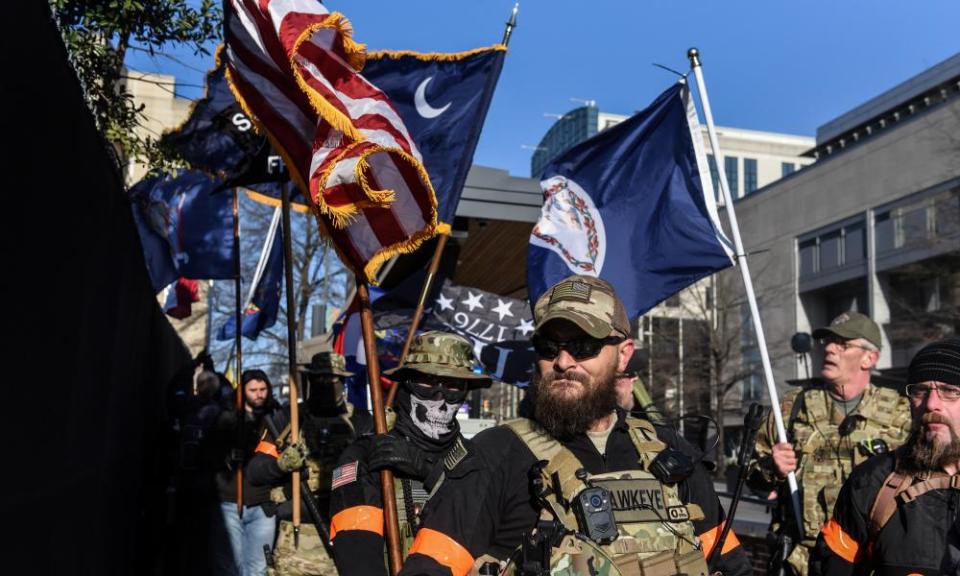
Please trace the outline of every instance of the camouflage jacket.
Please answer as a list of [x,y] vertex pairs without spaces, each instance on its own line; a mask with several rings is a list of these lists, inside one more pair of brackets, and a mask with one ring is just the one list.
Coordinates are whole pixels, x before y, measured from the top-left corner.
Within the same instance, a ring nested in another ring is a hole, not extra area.
[[[790,391],[782,400],[781,409],[785,424],[799,458],[797,476],[801,491],[804,525],[804,540],[815,539],[823,523],[829,518],[841,486],[849,476],[853,468],[875,454],[898,447],[907,439],[910,427],[910,413],[908,400],[893,390],[870,385],[865,388],[862,401],[846,416],[836,409],[828,391],[822,388],[799,389]],[[757,437],[754,457],[749,466],[747,483],[754,489],[768,491],[779,488],[786,480],[776,474],[772,458],[772,446],[778,442],[774,418],[771,413]],[[845,417],[856,423],[846,436],[841,437],[839,425]],[[792,411],[802,393],[803,402],[791,427],[789,422]]]

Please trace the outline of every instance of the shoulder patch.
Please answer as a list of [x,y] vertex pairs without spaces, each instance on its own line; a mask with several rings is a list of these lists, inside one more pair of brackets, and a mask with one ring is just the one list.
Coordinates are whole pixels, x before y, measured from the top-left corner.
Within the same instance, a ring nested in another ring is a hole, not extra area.
[[468,454],[467,448],[464,445],[462,437],[458,437],[455,443],[447,453],[443,457],[444,466],[447,471],[453,470]]
[[331,480],[331,489],[335,489],[342,486],[349,484],[357,480],[358,461],[355,461],[338,466],[332,473]]

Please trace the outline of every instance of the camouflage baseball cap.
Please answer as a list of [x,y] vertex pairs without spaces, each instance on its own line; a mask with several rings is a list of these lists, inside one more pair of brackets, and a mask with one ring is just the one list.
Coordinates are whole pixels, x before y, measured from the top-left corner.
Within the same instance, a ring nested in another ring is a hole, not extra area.
[[609,283],[599,278],[575,275],[564,279],[547,290],[538,300],[535,306],[536,332],[540,331],[547,322],[557,319],[564,319],[572,322],[593,338],[605,338],[611,336],[630,337],[630,324],[624,306]]
[[860,338],[868,341],[879,349],[882,345],[882,339],[879,326],[870,318],[862,313],[850,311],[841,314],[832,320],[829,326],[818,328],[811,334],[815,338],[823,338],[833,335],[848,340]]
[[439,331],[426,331],[415,338],[407,355],[404,365],[384,372],[396,379],[403,379],[419,373],[468,380],[471,387],[489,386],[492,380],[489,376],[473,371],[479,364],[474,354],[472,343],[460,336]]
[[352,372],[347,371],[345,359],[341,354],[334,352],[320,352],[313,355],[309,364],[301,364],[303,372],[308,374],[327,375],[336,375],[346,377],[355,376]]

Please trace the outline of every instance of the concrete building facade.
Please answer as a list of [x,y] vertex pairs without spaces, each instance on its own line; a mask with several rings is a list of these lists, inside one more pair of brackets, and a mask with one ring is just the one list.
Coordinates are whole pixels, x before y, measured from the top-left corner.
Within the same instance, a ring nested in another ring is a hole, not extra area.
[[[788,341],[795,332],[810,332],[843,311],[855,310],[869,314],[880,324],[884,340],[879,369],[903,367],[924,342],[958,332],[960,297],[960,53],[822,126],[810,155],[818,158],[816,163],[736,202],[736,209],[757,292],[777,384],[808,374],[804,359],[792,352]],[[744,346],[741,362],[758,368],[759,357]],[[761,382],[758,370],[744,384],[747,393]],[[822,354],[815,345],[810,372],[816,373]]]

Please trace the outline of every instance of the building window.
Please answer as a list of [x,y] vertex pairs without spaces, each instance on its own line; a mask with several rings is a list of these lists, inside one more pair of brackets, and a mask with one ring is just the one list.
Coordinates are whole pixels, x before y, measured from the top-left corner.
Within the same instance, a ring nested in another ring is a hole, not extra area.
[[844,233],[843,264],[848,265],[863,262],[866,258],[866,249],[865,226],[862,222],[844,228]]
[[757,159],[745,158],[744,161],[744,190],[745,194],[749,194],[753,192],[757,189]]
[[715,158],[713,154],[708,154],[707,158],[714,190],[717,197],[720,197],[721,195],[719,184],[719,173],[717,163]]
[[781,174],[783,178],[796,171],[796,167],[795,163],[789,162],[781,162]]
[[[866,259],[866,238],[865,221],[859,220],[826,230],[814,236],[798,240],[798,274],[801,279],[823,272],[830,272],[848,266],[862,264]],[[884,228],[878,224],[878,251],[884,237],[881,233]]]
[[817,270],[817,265],[816,261],[817,253],[817,238],[812,238],[798,244],[799,258],[799,274],[801,278],[807,276],[815,274]]
[[724,157],[725,165],[725,171],[727,182],[730,188],[731,197],[735,198],[739,197],[739,180],[738,157]]
[[828,271],[840,267],[842,262],[841,245],[841,238],[842,234],[841,230],[836,230],[820,236],[819,253],[819,257],[820,271]]

